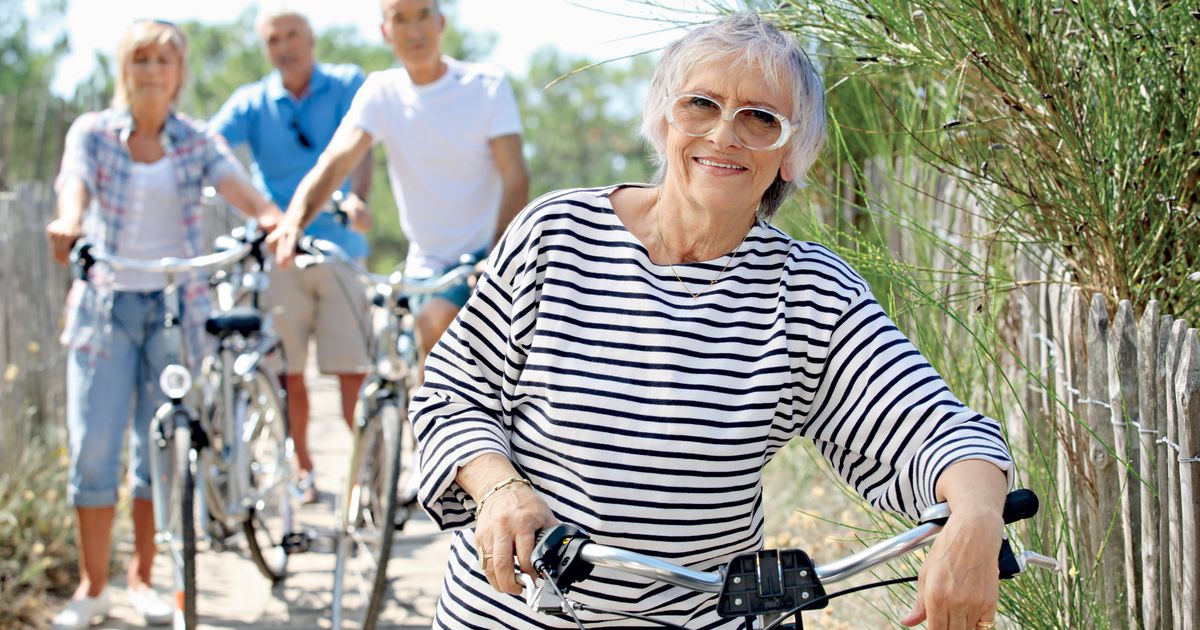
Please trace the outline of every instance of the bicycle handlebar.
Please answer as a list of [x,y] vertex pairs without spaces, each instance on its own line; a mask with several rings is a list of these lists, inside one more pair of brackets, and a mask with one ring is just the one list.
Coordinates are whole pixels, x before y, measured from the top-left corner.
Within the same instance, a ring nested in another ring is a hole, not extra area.
[[92,266],[98,262],[105,264],[115,269],[154,272],[176,273],[190,271],[199,271],[233,264],[251,253],[253,244],[240,241],[237,246],[226,250],[189,258],[167,257],[155,259],[138,259],[122,257],[98,251],[95,246],[88,242],[81,240],[74,245],[71,254],[71,260],[80,270],[81,276],[85,277]]
[[[731,566],[744,556],[739,556],[714,572],[702,572],[634,552],[592,542],[586,533],[571,525],[562,524],[539,532],[532,559],[535,570],[554,582],[555,590],[566,593],[574,582],[585,579],[593,567],[604,567],[700,592],[721,593],[726,589]],[[950,515],[948,504],[940,503],[926,509],[915,527],[848,556],[823,565],[812,566],[812,572],[817,586],[846,579],[929,544],[941,530]],[[1058,571],[1058,561],[1028,550],[1015,558],[1005,538],[1000,560],[1004,577],[1011,577],[1022,572],[1030,565]],[[1021,489],[1008,494],[1004,509],[1004,522],[1008,524],[1034,516],[1038,509],[1038,499],[1032,491]],[[526,582],[526,602],[532,609],[544,611],[558,611],[562,605],[561,599],[538,588],[530,580]],[[782,577],[782,564],[777,561],[784,554],[801,557],[811,566],[811,561],[799,550],[750,552],[753,568],[761,577],[764,552],[768,564],[774,562]]]
[[445,290],[473,273],[476,261],[470,256],[462,257],[458,265],[450,269],[440,276],[430,281],[410,281],[403,270],[397,270],[388,275],[376,274],[364,268],[335,243],[305,235],[297,245],[297,266],[304,268],[313,264],[324,264],[331,261],[348,266],[361,280],[378,288],[387,288],[390,292],[411,295],[421,295],[437,293]]

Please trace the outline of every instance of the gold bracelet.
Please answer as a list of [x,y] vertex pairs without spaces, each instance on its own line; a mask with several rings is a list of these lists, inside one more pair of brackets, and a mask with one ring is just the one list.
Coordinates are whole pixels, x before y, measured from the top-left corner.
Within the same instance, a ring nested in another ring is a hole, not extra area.
[[531,482],[521,477],[514,476],[503,480],[495,485],[487,492],[483,496],[477,503],[475,514],[476,518],[478,518],[486,501],[494,494],[498,491],[509,485],[516,483],[521,483],[533,488]]

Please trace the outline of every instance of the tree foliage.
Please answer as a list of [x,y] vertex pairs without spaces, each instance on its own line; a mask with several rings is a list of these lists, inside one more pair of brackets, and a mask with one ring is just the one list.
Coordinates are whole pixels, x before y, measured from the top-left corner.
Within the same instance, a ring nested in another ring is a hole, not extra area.
[[57,0],[42,3],[37,14],[32,16],[26,14],[23,0],[0,0],[0,15],[6,16],[0,23],[0,95],[10,95],[29,90],[48,90],[55,63],[67,50],[67,38],[59,34],[48,47],[40,47],[35,44],[33,35],[37,30],[51,26],[63,17],[65,9],[65,0]]
[[536,196],[553,189],[647,180],[650,174],[647,149],[637,133],[642,101],[653,65],[649,57],[640,56],[627,63],[595,65],[587,59],[569,57],[552,48],[544,48],[533,55],[527,80],[518,85],[518,95],[523,105],[523,122],[526,135],[529,170],[533,174],[531,195]]

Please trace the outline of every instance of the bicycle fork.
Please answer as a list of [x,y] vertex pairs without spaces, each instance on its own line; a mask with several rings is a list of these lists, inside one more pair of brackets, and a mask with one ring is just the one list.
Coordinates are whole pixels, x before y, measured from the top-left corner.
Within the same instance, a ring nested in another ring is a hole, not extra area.
[[186,583],[184,551],[183,547],[186,534],[182,529],[186,524],[181,512],[182,506],[191,504],[183,500],[183,493],[193,491],[183,480],[189,468],[194,474],[198,444],[194,443],[196,415],[176,400],[162,405],[151,420],[149,435],[151,439],[150,460],[152,501],[156,531],[154,537],[156,546],[166,548],[172,560],[176,615],[185,614],[184,607]]

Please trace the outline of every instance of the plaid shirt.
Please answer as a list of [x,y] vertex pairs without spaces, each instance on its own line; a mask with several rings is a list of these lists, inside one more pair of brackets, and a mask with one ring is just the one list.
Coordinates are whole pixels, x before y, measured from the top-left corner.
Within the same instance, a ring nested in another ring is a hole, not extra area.
[[[67,135],[61,169],[56,182],[57,191],[73,179],[83,180],[90,194],[91,203],[84,220],[84,239],[114,255],[120,255],[121,231],[126,226],[131,192],[128,187],[133,161],[127,143],[135,126],[131,114],[124,108],[82,114],[72,125]],[[241,174],[241,168],[221,136],[208,134],[202,122],[172,112],[166,120],[160,139],[166,155],[171,161],[181,200],[185,239],[181,257],[196,256],[206,251],[200,214],[203,188],[206,183],[217,185],[228,176]],[[90,355],[107,354],[112,332],[111,314],[114,295],[112,271],[103,265],[94,265],[88,282],[77,280],[72,286],[65,308],[65,327],[60,340],[66,346]],[[202,356],[207,340],[203,327],[209,308],[205,278],[194,276],[182,281],[183,324],[192,361]]]

